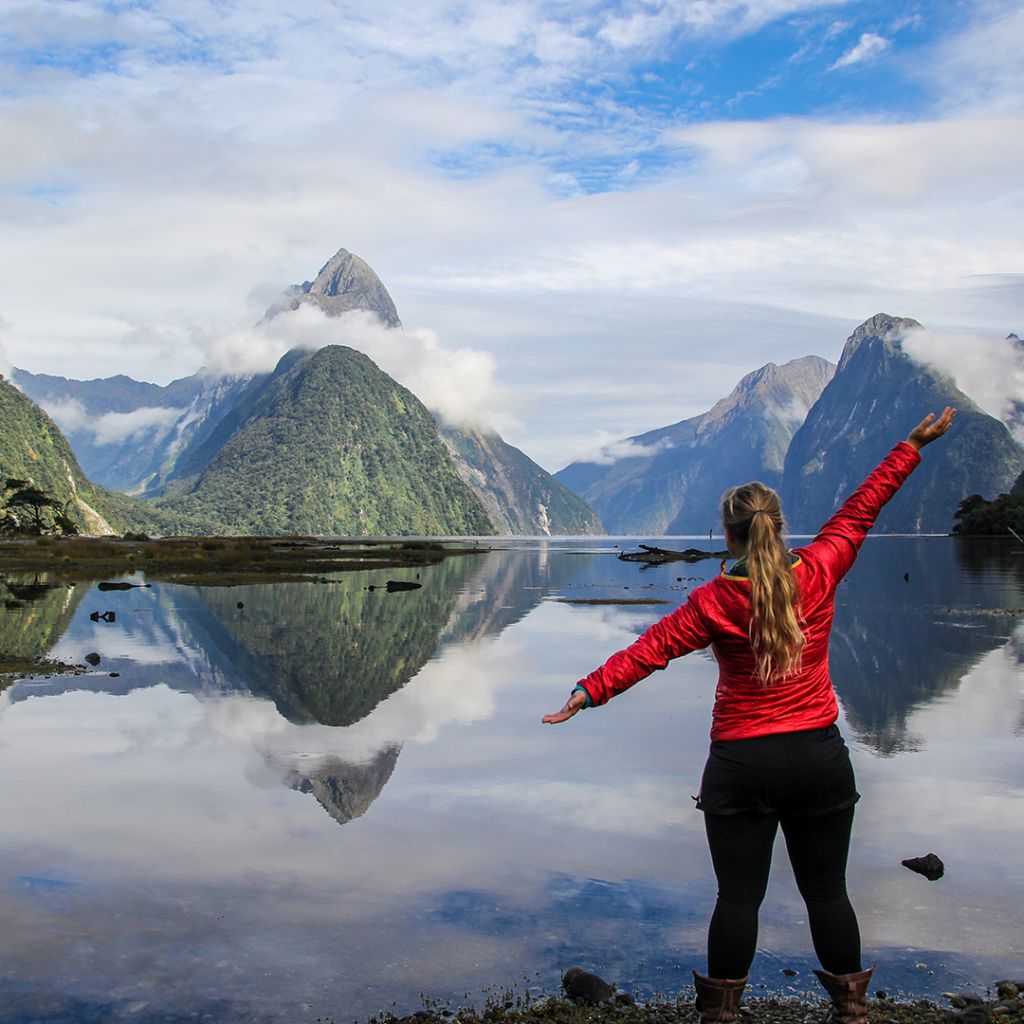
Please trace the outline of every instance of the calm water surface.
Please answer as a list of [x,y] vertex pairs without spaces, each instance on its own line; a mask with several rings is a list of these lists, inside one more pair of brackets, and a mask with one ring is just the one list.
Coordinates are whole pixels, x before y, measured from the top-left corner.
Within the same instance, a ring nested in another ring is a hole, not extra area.
[[[488,985],[555,992],[560,972],[574,963],[595,970],[640,997],[678,993],[703,962],[704,930],[715,892],[695,794],[706,752],[716,665],[698,652],[613,701],[560,727],[541,727],[541,715],[560,706],[572,684],[717,571],[717,562],[644,568],[617,560],[613,540],[522,544],[420,570],[421,590],[390,594],[368,586],[417,575],[411,569],[349,574],[334,581],[217,588],[163,584],[122,592],[1,580],[0,646],[77,662],[93,651],[102,659],[88,675],[16,683],[0,696],[0,1021],[354,1020],[387,1007],[401,1014],[419,1008],[421,994],[478,1006]],[[925,995],[1024,974],[1024,860],[1024,546],[967,546],[946,538],[872,538],[840,592],[831,659],[861,791],[849,877],[868,959],[880,962],[879,984],[895,994]],[[763,917],[753,981],[775,992],[808,988],[813,959],[801,904],[780,846]],[[899,862],[932,851],[946,862],[946,877],[930,883]],[[582,603],[598,598],[666,603]]]

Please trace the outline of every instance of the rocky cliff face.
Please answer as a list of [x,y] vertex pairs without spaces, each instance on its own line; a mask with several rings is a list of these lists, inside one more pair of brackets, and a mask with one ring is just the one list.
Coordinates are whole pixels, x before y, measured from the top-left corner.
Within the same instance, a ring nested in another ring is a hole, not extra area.
[[293,310],[304,304],[311,304],[319,308],[328,316],[337,316],[349,311],[358,310],[374,312],[385,325],[400,328],[401,323],[391,296],[377,275],[365,261],[342,247],[320,270],[314,280],[290,287],[283,297],[266,312],[267,319],[287,310]]
[[794,434],[834,372],[833,365],[820,357],[808,356],[778,366],[772,362],[745,376],[731,393],[706,413],[620,442],[614,449],[628,454],[606,465],[596,462],[571,464],[555,476],[594,506],[609,532],[629,534],[702,534],[719,525],[719,497],[730,486],[757,478],[772,487],[780,483],[786,451]]
[[837,371],[791,442],[784,466],[782,493],[785,512],[791,530],[802,533],[815,532],[897,441],[905,437],[926,413],[951,405],[959,409],[955,426],[948,437],[927,450],[921,464],[882,514],[877,529],[882,532],[949,532],[958,503],[969,494],[993,495],[1008,490],[1024,467],[1024,452],[1002,422],[982,412],[951,380],[914,362],[901,348],[901,339],[908,330],[921,326],[913,320],[878,314],[859,326],[846,343]]
[[498,434],[477,429],[441,427],[441,436],[451,453],[460,476],[482,501],[499,535],[596,535],[604,532],[601,522],[588,504],[516,448],[504,442]]

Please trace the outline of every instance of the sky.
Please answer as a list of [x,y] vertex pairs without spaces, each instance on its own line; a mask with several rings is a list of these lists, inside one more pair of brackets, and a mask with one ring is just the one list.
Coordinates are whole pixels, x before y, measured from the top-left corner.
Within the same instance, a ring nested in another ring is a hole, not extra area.
[[[0,373],[12,367],[85,379],[123,373],[162,384],[206,366],[232,370],[276,349],[255,325],[284,286],[309,279],[342,246],[366,259],[390,291],[406,329],[382,340],[372,324],[366,350],[410,387],[446,416],[482,419],[552,472],[603,444],[703,412],[755,367],[814,353],[836,361],[854,327],[877,312],[913,318],[978,358],[1012,330],[1023,335],[1024,4],[995,0],[760,0],[504,0],[387,2],[232,0],[4,0],[0,36]],[[275,327],[276,336],[333,341],[334,325],[306,321]],[[359,324],[337,325],[338,340],[359,346]]]

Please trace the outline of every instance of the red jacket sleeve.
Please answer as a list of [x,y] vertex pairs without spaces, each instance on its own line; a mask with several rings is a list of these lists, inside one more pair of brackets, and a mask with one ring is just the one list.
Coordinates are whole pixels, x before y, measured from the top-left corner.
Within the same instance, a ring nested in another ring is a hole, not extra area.
[[911,445],[901,440],[820,530],[813,542],[801,551],[817,559],[826,569],[832,586],[836,585],[853,565],[862,544],[884,506],[895,494],[921,460],[920,453]]
[[627,648],[611,656],[602,666],[576,684],[585,691],[593,705],[605,704],[611,697],[624,691],[656,670],[665,668],[669,661],[692,651],[707,647],[711,641],[711,635],[699,609],[699,588],[691,594],[688,601],[653,625]]

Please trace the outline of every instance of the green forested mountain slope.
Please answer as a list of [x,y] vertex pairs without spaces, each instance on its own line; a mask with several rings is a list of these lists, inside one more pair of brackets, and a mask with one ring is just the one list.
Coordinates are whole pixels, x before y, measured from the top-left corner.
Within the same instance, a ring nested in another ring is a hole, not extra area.
[[70,502],[69,513],[84,535],[110,534],[130,529],[151,532],[203,532],[213,527],[211,522],[164,513],[148,504],[98,486],[88,480],[78,463],[66,438],[47,414],[0,375],[0,481],[10,478],[27,479],[62,503]]
[[418,535],[492,534],[490,520],[478,499],[459,478],[429,413],[414,395],[387,376],[365,355],[345,346],[328,346],[314,353],[288,353],[253,403],[246,422],[225,442],[187,493],[157,503],[162,510],[217,518],[236,532],[260,534],[289,533],[341,535],[413,534]]

